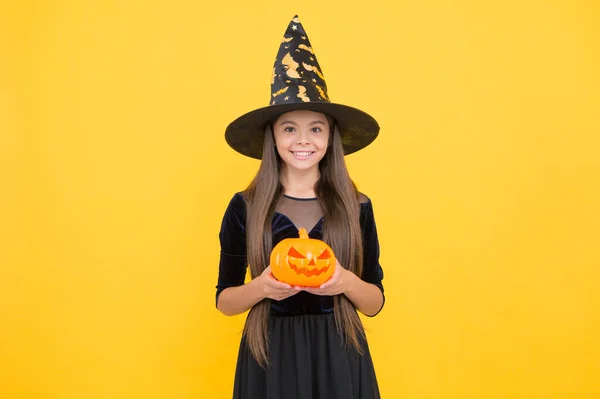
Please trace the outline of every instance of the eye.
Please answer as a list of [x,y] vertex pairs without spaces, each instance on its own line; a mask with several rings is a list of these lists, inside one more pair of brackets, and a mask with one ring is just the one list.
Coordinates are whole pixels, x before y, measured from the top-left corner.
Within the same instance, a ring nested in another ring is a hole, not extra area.
[[322,131],[323,130],[319,127],[314,127],[311,129],[313,133],[318,133]]
[[316,258],[321,260],[323,259],[327,259],[331,258],[331,253],[326,249]]
[[285,132],[293,132],[294,130],[295,129],[291,126],[286,126],[284,129]]
[[296,258],[305,258],[305,256],[300,253],[293,247],[292,246],[288,252],[288,256],[290,256]]

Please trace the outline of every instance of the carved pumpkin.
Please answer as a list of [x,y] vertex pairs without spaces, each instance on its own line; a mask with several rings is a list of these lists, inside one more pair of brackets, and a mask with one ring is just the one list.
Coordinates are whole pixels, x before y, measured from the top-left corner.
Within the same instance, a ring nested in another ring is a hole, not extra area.
[[270,265],[273,276],[278,280],[287,283],[291,285],[313,287],[319,286],[331,277],[335,269],[336,263],[336,259],[332,249],[323,240],[313,239],[309,238],[305,228],[299,228],[299,238],[290,238],[282,240],[273,248],[270,258]]

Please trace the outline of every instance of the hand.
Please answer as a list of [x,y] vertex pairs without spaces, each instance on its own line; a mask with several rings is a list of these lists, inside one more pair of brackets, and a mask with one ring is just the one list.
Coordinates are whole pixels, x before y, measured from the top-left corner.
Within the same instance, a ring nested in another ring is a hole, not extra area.
[[271,272],[271,268],[269,265],[257,279],[261,292],[264,297],[279,301],[294,295],[298,293],[301,289],[301,287],[296,287],[280,281],[274,278]]
[[331,278],[325,282],[319,287],[307,287],[303,289],[306,291],[318,295],[337,295],[346,293],[351,287],[353,280],[356,276],[355,274],[342,267],[336,259],[336,268]]

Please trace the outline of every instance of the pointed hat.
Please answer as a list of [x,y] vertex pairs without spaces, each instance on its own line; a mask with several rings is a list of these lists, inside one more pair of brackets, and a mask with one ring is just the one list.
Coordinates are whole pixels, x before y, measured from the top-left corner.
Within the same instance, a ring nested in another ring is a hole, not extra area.
[[271,83],[271,95],[267,106],[248,112],[230,123],[225,132],[226,142],[239,153],[254,158],[261,159],[264,139],[264,130],[266,125],[273,122],[280,114],[296,110],[309,110],[326,114],[334,119],[340,133],[345,155],[358,151],[373,142],[379,133],[379,125],[373,117],[361,110],[345,105],[331,102],[327,90],[326,82],[305,30],[296,15],[289,24],[280,45],[273,68]]

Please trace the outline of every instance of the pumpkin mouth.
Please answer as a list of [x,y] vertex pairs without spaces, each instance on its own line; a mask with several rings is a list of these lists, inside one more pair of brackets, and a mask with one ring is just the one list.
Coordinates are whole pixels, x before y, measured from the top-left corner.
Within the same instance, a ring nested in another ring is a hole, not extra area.
[[291,266],[289,267],[297,273],[295,274],[301,275],[301,274],[307,277],[319,276],[321,274],[325,272],[329,269],[329,266],[326,266],[320,269],[316,267],[308,269],[309,268],[299,267],[288,260],[288,264]]

